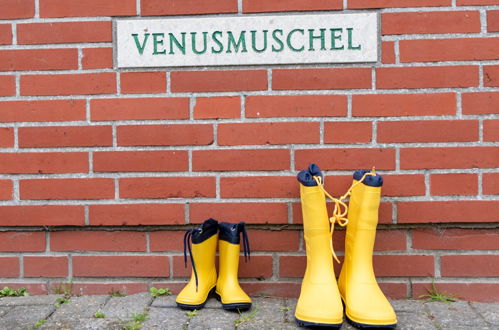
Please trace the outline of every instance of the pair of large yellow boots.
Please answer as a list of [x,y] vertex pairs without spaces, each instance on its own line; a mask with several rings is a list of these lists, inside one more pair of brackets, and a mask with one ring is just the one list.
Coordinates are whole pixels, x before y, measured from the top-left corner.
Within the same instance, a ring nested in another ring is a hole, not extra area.
[[[240,238],[242,234],[245,259],[249,258],[250,254],[248,237],[243,223],[233,224],[223,222],[219,223],[213,219],[208,219],[201,226],[188,230],[184,237],[184,260],[187,264],[187,251],[188,249],[192,265],[191,279],[176,298],[177,306],[181,308],[193,310],[203,308],[210,295],[214,295],[221,301],[223,309],[230,310],[245,310],[251,308],[251,299],[241,288],[238,281],[238,272],[240,249]],[[218,278],[215,263],[217,244],[219,251],[219,273]]]
[[[341,199],[334,199],[324,190],[322,173],[316,165],[312,164],[309,169],[298,173],[303,216],[304,238],[306,243],[307,265],[295,314],[296,320],[299,326],[341,327],[343,320],[343,303],[347,320],[358,328],[371,328],[376,327],[395,328],[397,322],[395,312],[376,282],[372,264],[372,256],[378,216],[382,178],[373,171],[355,171],[352,187]],[[346,227],[345,258],[337,283],[333,267],[333,257],[337,259],[333,249],[332,236],[335,222]],[[326,207],[326,195],[335,201],[333,216],[329,219]],[[350,195],[347,218],[347,206],[342,200]]]

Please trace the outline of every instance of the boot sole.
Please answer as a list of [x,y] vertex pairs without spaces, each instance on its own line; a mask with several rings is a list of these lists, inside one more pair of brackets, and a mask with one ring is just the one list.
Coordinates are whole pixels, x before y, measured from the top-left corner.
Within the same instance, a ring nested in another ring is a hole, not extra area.
[[352,320],[345,315],[347,322],[354,327],[361,329],[395,329],[397,325],[397,323],[394,324],[382,325],[365,324],[356,322]]
[[317,323],[313,322],[303,321],[295,317],[295,320],[298,325],[298,326],[302,327],[319,328],[332,328],[339,329],[342,327],[342,323],[336,324]]
[[208,294],[206,299],[203,303],[195,305],[179,303],[177,301],[177,307],[188,310],[198,310],[204,308],[205,305],[208,299],[213,296],[215,291],[215,287],[213,288],[212,288]]
[[213,294],[216,299],[221,302],[223,309],[226,310],[232,311],[239,310],[248,310],[251,308],[252,304],[253,303],[229,303],[227,304],[223,303],[222,304],[220,295],[218,293],[214,292]]

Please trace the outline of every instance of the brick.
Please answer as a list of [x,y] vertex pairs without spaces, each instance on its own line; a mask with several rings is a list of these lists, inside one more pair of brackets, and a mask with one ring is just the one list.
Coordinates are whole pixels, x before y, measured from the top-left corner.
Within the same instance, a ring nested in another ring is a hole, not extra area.
[[166,77],[166,72],[124,72],[120,74],[121,92],[125,94],[136,93],[165,93],[167,84]]
[[0,127],[0,148],[12,148],[14,145],[14,128],[10,127]]
[[0,206],[0,225],[3,226],[74,226],[80,226],[84,225],[84,208],[80,205],[25,205],[21,206]]
[[491,65],[487,66],[484,66],[484,86],[489,87],[499,87],[499,65]]
[[57,251],[119,251],[142,252],[146,252],[146,235],[144,232],[132,231],[56,231],[50,233],[50,251]]
[[294,282],[290,282],[282,281],[278,282],[270,281],[267,282],[263,281],[257,281],[255,282],[246,282],[240,283],[243,290],[250,295],[255,296],[269,296],[273,297],[294,298],[298,297],[300,294],[300,283]]
[[[392,204],[388,202],[381,202],[379,208],[379,212],[378,223],[383,224],[390,224],[393,222],[392,217],[393,219],[392,212]],[[301,203],[292,203],[292,208],[293,224],[303,224],[302,214]],[[329,213],[332,213],[334,206],[332,202],[327,202],[327,208]],[[343,193],[346,191],[344,190],[341,192]]]
[[478,67],[474,66],[428,66],[424,67],[401,67],[377,68],[376,71],[377,78],[376,82],[377,88],[384,89],[441,88],[452,87],[471,87],[478,86],[479,82],[479,76]]
[[0,24],[0,45],[8,45],[12,44],[12,26],[9,24]]
[[483,194],[490,195],[499,195],[499,173],[484,173],[482,178],[483,182]]
[[169,259],[165,256],[73,256],[72,260],[73,266],[73,275],[81,277],[164,277],[169,276]]
[[246,176],[242,177],[222,177],[220,180],[220,196],[223,198],[297,198],[299,195],[299,186],[295,177],[269,176]]
[[429,62],[452,61],[494,60],[497,59],[497,54],[499,51],[499,38],[494,38],[463,38],[441,39],[404,40],[399,41],[400,57],[400,62]]
[[499,32],[499,10],[491,10],[487,11],[487,31],[490,32]]
[[19,181],[20,200],[47,200],[70,199],[114,199],[114,179],[108,178],[70,178],[66,179],[24,179]]
[[364,89],[371,88],[371,83],[372,77],[370,68],[322,68],[318,69],[274,69],[272,73],[272,89],[277,90],[313,90],[346,89]]
[[416,202],[398,202],[398,223],[435,223],[486,222],[497,222],[499,219],[499,203],[496,201],[418,201]]
[[48,101],[42,100],[36,101],[10,101],[0,102],[0,121],[5,122],[11,122],[62,121],[72,121],[85,120],[85,100],[52,100]]
[[15,77],[13,76],[0,76],[0,96],[14,96],[16,93],[16,84]]
[[156,225],[164,225],[185,224],[184,213],[184,206],[180,204],[104,204],[102,205],[90,205],[89,212],[90,225],[121,226]]
[[53,152],[37,153],[21,153],[0,153],[0,173],[17,174],[25,173],[28,174],[57,173],[84,173],[88,172],[88,154],[83,152],[73,152],[57,153]]
[[150,233],[150,237],[149,242],[151,252],[183,251],[183,239],[185,232],[176,230],[162,230],[158,231],[154,231]]
[[213,126],[210,124],[178,124],[174,125],[123,125],[117,127],[117,141],[119,146],[150,146],[173,145],[209,145],[213,143],[214,139]]
[[191,0],[171,0],[166,2],[161,0],[141,0],[141,16],[162,15],[180,15],[203,14],[207,14],[236,13],[238,9],[237,0],[213,0],[209,1]]
[[58,257],[36,256],[24,256],[24,277],[66,277],[68,274],[68,261],[67,257]]
[[382,51],[381,58],[381,62],[384,64],[392,64],[396,62],[395,47],[395,42],[393,41],[385,41],[383,42],[382,43],[382,48],[381,53]]
[[364,122],[324,122],[324,143],[330,143],[334,144],[339,143],[368,143],[372,141],[372,123],[363,121]]
[[348,149],[304,149],[295,151],[295,168],[306,168],[310,163],[323,164],[320,169],[327,170],[355,170],[361,168],[372,168],[373,166],[380,170],[387,170],[395,168],[395,151],[392,149],[370,148],[350,148]]
[[216,197],[216,185],[214,177],[141,177],[139,178],[121,178],[119,182],[120,194],[120,198],[187,198]]
[[477,33],[481,32],[480,13],[477,11],[437,11],[433,12],[410,12],[388,13],[382,14],[382,35],[388,35],[426,34],[441,33]]
[[382,277],[387,276],[406,276],[417,277],[421,276],[425,277],[430,276],[434,276],[434,256],[430,255],[375,255],[373,258],[374,273],[378,276]]
[[98,16],[136,16],[136,2],[133,0],[124,0],[120,1],[112,0],[88,0],[84,1],[74,0],[40,0],[40,17],[75,17]]
[[499,255],[446,255],[441,257],[441,272],[442,276],[459,277],[473,276],[474,277],[490,277],[499,276]]
[[421,196],[425,195],[426,190],[425,185],[424,176],[419,174],[409,175],[411,174],[397,175],[386,175],[382,174],[384,180],[383,185],[381,192],[382,196]]
[[114,99],[99,99],[91,100],[91,121],[97,121],[120,120],[149,120],[172,119],[189,119],[189,98],[128,98],[124,99],[116,98]]
[[196,103],[194,107],[194,119],[220,119],[239,118],[241,113],[241,102],[240,97],[196,97]]
[[86,70],[91,69],[113,68],[113,52],[112,48],[104,47],[102,48],[83,48],[82,53],[82,69]]
[[4,50],[0,50],[0,71],[15,71],[38,70],[53,70],[78,69],[78,54],[76,49],[6,49]]
[[499,92],[477,92],[473,93],[462,93],[462,110],[463,114],[499,114],[499,107],[496,105],[499,104]]
[[[457,296],[461,299],[466,301],[489,302],[497,302],[496,298],[499,294],[499,284],[495,283],[475,283],[471,282],[461,283],[439,283],[441,282],[435,284],[439,292],[449,293]],[[412,287],[413,297],[416,298],[429,292],[426,290],[432,289],[433,283],[412,283]]]
[[432,174],[430,178],[431,184],[431,189],[430,193],[435,196],[442,195],[476,195],[478,192],[478,178],[476,174],[460,173],[453,173],[451,174]]
[[246,13],[272,12],[303,11],[339,10],[343,9],[343,0],[319,0],[311,2],[306,0],[280,0],[276,1],[254,0],[243,0],[243,12]]
[[13,197],[13,184],[11,180],[0,180],[0,200],[11,200]]
[[20,273],[19,266],[19,258],[17,257],[0,257],[0,277],[18,277]]
[[281,95],[270,96],[266,95],[263,96],[247,96],[245,104],[246,112],[246,117],[256,118],[265,117],[331,117],[346,116],[347,112],[347,99],[346,95]]
[[191,223],[201,223],[209,217],[219,220],[233,223],[242,221],[253,224],[267,224],[265,223],[277,224],[287,223],[288,216],[287,213],[288,208],[286,203],[267,203],[255,202],[247,203],[240,202],[236,203],[190,203],[190,217]]
[[241,91],[254,91],[267,89],[267,70],[228,70],[220,71],[180,71],[172,72],[170,77],[171,83],[171,92],[218,92]]
[[451,6],[451,0],[348,0],[348,8],[351,9],[379,8],[395,8],[399,7],[401,8],[410,7],[430,7]]
[[403,148],[400,152],[400,165],[401,169],[418,169],[422,168],[427,169],[433,168],[436,169],[461,168],[465,169],[476,168],[495,168],[499,166],[499,148],[497,147],[434,147],[427,148]]
[[[140,282],[118,282],[114,281],[109,283],[81,282],[71,282],[72,292],[78,295],[109,295],[113,292],[117,292],[117,291],[126,295],[131,295],[148,291],[148,284]],[[59,289],[61,284],[68,284],[64,283],[58,283],[51,280],[50,285],[51,291],[54,292]]]
[[465,142],[478,141],[479,137],[479,130],[478,121],[474,120],[428,120],[423,121],[395,121],[379,122],[377,129],[377,141],[381,143],[405,143],[428,142]]
[[12,231],[10,232],[0,232],[0,252],[41,252],[45,251],[46,242],[45,239],[45,232],[26,232]]
[[471,229],[437,228],[430,228],[426,229],[423,228],[419,229],[414,229],[412,233],[412,249],[422,249],[426,250],[430,249],[441,250],[491,250],[496,249],[499,236],[499,231],[497,228],[485,229]]
[[352,110],[353,116],[358,117],[372,116],[376,117],[407,116],[424,116],[447,115],[456,115],[456,95],[452,93],[432,93],[430,94],[382,94],[360,95],[353,95],[352,100]]
[[458,6],[462,6],[479,5],[477,6],[484,5],[495,5],[499,4],[499,2],[496,0],[457,0],[457,4]]
[[288,252],[291,251],[297,251],[299,247],[299,232],[294,230],[258,230],[247,230],[248,235],[250,242],[251,251],[271,251],[269,252],[278,251]]
[[240,123],[218,124],[218,145],[264,145],[287,144],[296,144],[319,143],[320,139],[319,122],[290,122],[286,123],[280,122],[274,123]]
[[0,6],[0,19],[12,19],[33,18],[35,11],[35,0],[3,0]]
[[18,131],[19,147],[24,148],[62,147],[82,147],[105,146],[112,146],[113,142],[112,131],[112,126],[54,126],[50,127],[20,127]]
[[96,152],[93,154],[94,172],[153,172],[176,171],[188,171],[188,157],[187,152],[178,150],[174,151],[164,150],[156,151],[116,151]]
[[70,43],[83,43],[106,42],[112,42],[112,23],[109,21],[87,21],[83,22],[63,22],[41,23],[29,23],[17,25],[17,38],[18,44],[47,44]]
[[192,165],[193,171],[257,171],[286,170],[290,168],[290,158],[289,151],[284,149],[263,149],[251,150],[247,149],[239,150],[194,150],[192,157]]
[[88,73],[86,74],[69,74],[47,75],[27,75],[21,76],[21,95],[43,96],[44,95],[69,95],[80,94],[85,95],[108,94],[116,92],[116,77],[115,73]]

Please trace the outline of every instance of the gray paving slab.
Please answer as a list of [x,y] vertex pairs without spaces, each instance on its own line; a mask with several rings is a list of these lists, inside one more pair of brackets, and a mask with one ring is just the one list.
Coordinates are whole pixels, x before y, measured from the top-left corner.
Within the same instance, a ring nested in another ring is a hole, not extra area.
[[176,301],[175,303],[176,296],[161,296],[154,299],[151,305],[153,307],[161,307],[159,308],[172,307],[170,308],[176,307]]
[[190,318],[188,328],[190,330],[204,330],[211,329],[209,330],[222,329],[234,329],[234,321],[239,318],[239,314],[235,312],[226,311],[222,309],[205,309],[207,308],[197,311],[197,315]]
[[12,307],[0,320],[0,329],[5,330],[14,330],[23,329],[23,330],[32,328],[38,321],[46,319],[55,309],[54,305],[28,305],[20,306],[21,305]]
[[286,319],[286,311],[288,308],[285,304],[285,300],[276,298],[253,298],[252,309],[242,314],[239,319],[242,323],[236,328],[241,329],[270,328],[275,328],[283,324]]
[[10,306],[31,305],[46,305],[54,303],[58,297],[62,297],[62,295],[41,295],[39,296],[33,296],[11,297],[6,297],[0,298],[0,306]]
[[425,308],[424,301],[412,300],[392,300],[391,303],[394,309],[397,316],[397,320],[398,324],[397,329],[417,330],[436,329],[435,325],[432,319],[432,317]]
[[486,322],[490,325],[497,326],[499,329],[499,303],[479,303],[475,302],[471,303],[471,305],[473,309],[474,308],[476,312],[480,314]]
[[4,315],[11,309],[12,309],[12,307],[6,306],[0,306],[0,318]]
[[143,330],[162,329],[184,329],[188,322],[188,318],[185,312],[177,308],[165,308],[149,307],[148,317],[144,323],[143,321],[142,328]]
[[437,326],[443,329],[490,329],[489,325],[472,309],[468,302],[463,301],[459,301],[450,304],[442,302],[429,302],[424,304],[430,318],[434,316],[433,320]]
[[47,321],[40,329],[53,329],[70,328],[70,329],[82,327],[93,320],[93,315],[98,311],[102,309],[105,304],[110,298],[109,296],[82,296],[78,297],[71,297],[70,301],[61,305],[55,311]]

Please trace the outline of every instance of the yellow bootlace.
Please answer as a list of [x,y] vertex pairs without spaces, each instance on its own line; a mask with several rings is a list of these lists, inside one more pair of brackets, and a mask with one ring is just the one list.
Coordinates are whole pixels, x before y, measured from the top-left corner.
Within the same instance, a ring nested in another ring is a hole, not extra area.
[[[348,207],[344,200],[351,195],[352,189],[357,185],[363,182],[367,176],[375,176],[376,174],[374,167],[370,172],[366,172],[360,180],[355,183],[351,185],[347,192],[338,199],[332,196],[325,190],[322,178],[318,176],[314,176],[313,178],[321,189],[329,199],[333,201],[335,205],[333,211],[333,215],[329,219],[330,225],[330,233],[331,237],[330,244],[331,250],[334,258],[339,264],[340,262],[335,253],[333,246],[333,240],[334,226],[337,222],[341,227],[345,227],[348,223],[348,218],[346,217],[348,212]],[[341,210],[343,206],[343,212]]]

